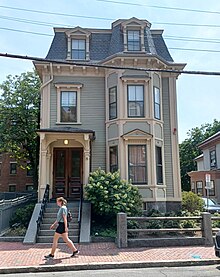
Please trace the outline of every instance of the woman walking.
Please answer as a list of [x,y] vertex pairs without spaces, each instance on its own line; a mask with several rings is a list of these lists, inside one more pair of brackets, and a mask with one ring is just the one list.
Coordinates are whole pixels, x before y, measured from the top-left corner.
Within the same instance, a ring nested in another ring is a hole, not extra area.
[[53,242],[51,252],[49,255],[45,256],[46,259],[54,258],[54,254],[56,250],[59,238],[62,237],[64,241],[72,251],[72,253],[71,257],[73,257],[79,253],[78,249],[74,246],[73,242],[69,239],[68,234],[68,226],[67,217],[68,211],[66,205],[67,205],[67,201],[62,197],[60,197],[56,199],[56,202],[59,207],[60,207],[57,214],[57,218],[55,222],[50,226],[50,229],[54,229],[54,227],[58,224],[57,229],[56,227],[55,233],[53,238]]

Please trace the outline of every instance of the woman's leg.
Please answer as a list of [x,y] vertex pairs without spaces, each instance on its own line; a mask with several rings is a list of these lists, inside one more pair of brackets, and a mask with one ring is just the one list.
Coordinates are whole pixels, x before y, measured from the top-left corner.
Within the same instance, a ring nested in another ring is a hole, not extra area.
[[53,239],[52,249],[51,250],[51,255],[54,255],[55,252],[57,247],[58,241],[59,237],[60,239],[61,234],[55,232]]
[[77,249],[74,245],[73,242],[69,239],[68,234],[69,233],[65,233],[61,234],[61,235],[64,241],[73,252],[77,251]]

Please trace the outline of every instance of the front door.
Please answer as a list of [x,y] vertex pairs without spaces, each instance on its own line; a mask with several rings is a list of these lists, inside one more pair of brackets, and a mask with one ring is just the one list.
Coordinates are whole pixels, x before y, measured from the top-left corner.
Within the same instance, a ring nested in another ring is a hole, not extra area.
[[81,194],[82,180],[82,148],[54,148],[54,169],[53,173],[54,177],[53,190],[53,197],[56,198],[62,196],[66,198],[74,200],[75,199],[79,199]]

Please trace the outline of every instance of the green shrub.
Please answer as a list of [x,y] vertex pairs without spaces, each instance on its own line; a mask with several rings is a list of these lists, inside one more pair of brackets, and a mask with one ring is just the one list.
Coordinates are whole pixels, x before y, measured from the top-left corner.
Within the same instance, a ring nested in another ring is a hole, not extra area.
[[98,170],[90,174],[89,180],[89,184],[85,186],[85,190],[86,198],[92,203],[94,212],[99,215],[109,217],[115,217],[118,212],[124,212],[131,216],[135,216],[139,215],[141,211],[142,199],[137,187],[134,186],[130,183],[124,180],[121,180],[119,172],[111,173],[107,173],[103,170],[99,169]]
[[12,227],[14,224],[19,223],[21,227],[25,227],[27,228],[33,212],[35,205],[35,203],[31,203],[21,208],[18,208],[11,218],[10,221],[10,226]]
[[195,212],[196,211],[200,211],[202,212],[204,208],[204,201],[196,194],[192,192],[183,192],[182,195],[182,209],[191,213]]

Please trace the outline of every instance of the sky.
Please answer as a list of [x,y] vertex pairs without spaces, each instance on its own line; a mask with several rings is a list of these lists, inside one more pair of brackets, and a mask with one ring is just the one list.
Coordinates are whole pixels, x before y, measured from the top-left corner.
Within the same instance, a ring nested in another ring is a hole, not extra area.
[[[103,0],[46,0],[31,1],[17,0],[0,0],[0,52],[5,53],[25,55],[45,58],[53,38],[53,27],[78,26],[92,28],[110,28],[113,21],[118,19],[135,17],[148,20],[152,25],[151,29],[164,29],[163,35],[172,57],[176,63],[187,63],[186,70],[205,71],[220,71],[220,1],[216,0],[203,1],[199,0],[186,0],[182,1],[174,0],[156,0],[152,1],[144,0],[114,0],[110,2]],[[187,138],[187,132],[191,129],[206,123],[212,123],[214,119],[220,120],[219,94],[220,76],[182,75],[178,77],[177,84],[178,124],[179,142]],[[7,75],[16,75],[33,69],[32,61],[25,61],[0,57],[0,84],[5,80]],[[41,34],[24,33],[20,31],[32,32]],[[25,11],[21,9],[32,10],[36,12]],[[59,13],[64,15],[55,15],[50,13]],[[189,51],[185,49],[195,49]]]

